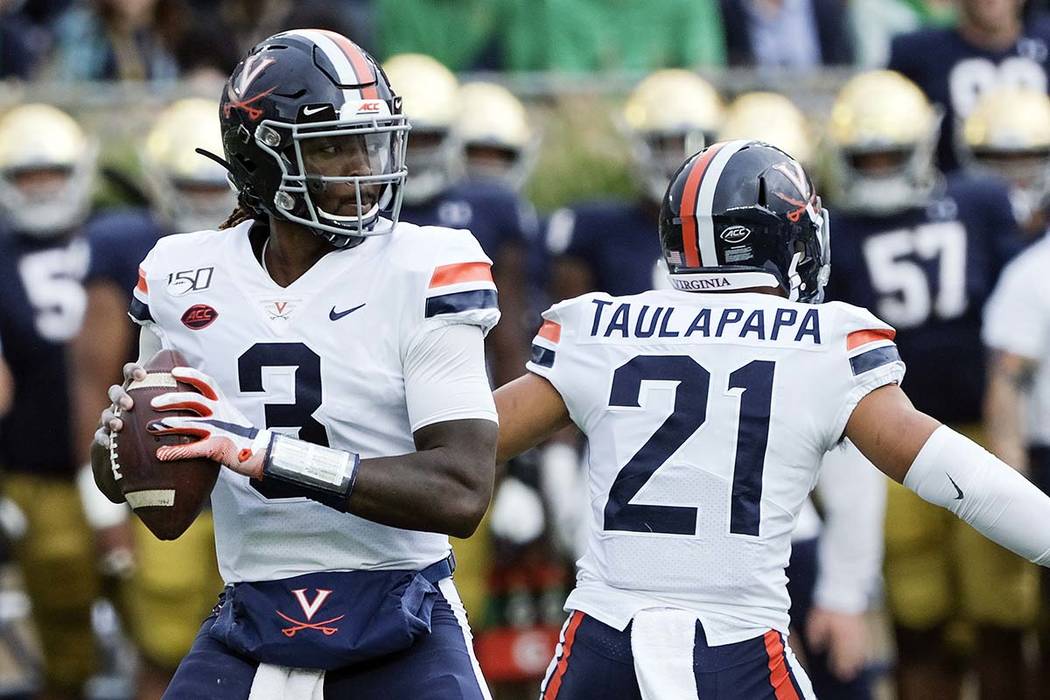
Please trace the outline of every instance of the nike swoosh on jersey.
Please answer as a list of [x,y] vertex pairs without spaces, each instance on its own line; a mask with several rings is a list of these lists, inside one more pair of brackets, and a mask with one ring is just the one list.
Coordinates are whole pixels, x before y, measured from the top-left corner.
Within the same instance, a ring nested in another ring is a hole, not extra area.
[[960,500],[964,498],[963,492],[954,481],[951,476],[946,473],[951,483],[956,490],[958,495],[956,496],[954,500]]
[[334,305],[330,311],[329,316],[331,321],[337,321],[366,305],[363,303],[359,305],[340,312],[337,312]]

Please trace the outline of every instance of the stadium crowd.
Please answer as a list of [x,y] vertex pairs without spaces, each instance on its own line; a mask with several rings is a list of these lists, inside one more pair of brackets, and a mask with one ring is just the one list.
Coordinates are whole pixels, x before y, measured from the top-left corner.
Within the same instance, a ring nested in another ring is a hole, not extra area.
[[[223,168],[192,149],[223,153],[217,118],[220,84],[255,42],[284,29],[320,27],[344,33],[379,59],[411,122],[402,221],[471,230],[492,262],[502,319],[485,341],[492,388],[521,375],[543,308],[594,290],[623,296],[668,285],[656,233],[659,206],[671,177],[686,156],[717,140],[759,139],[784,149],[808,168],[831,214],[833,263],[827,297],[865,307],[896,328],[908,394],[918,408],[979,442],[1045,490],[1050,486],[1050,294],[1042,266],[1050,196],[1050,19],[1041,2],[1017,0],[349,0],[323,2],[279,0],[0,0],[0,379],[3,555],[8,561],[0,587],[0,697],[159,698],[221,588],[208,512],[175,542],[156,541],[129,511],[102,498],[84,467],[106,391],[134,356],[138,336],[127,316],[142,260],[160,237],[219,226],[238,205]],[[978,536],[969,526],[885,479],[855,451],[834,453],[797,525],[790,568],[792,640],[820,698],[1043,698],[1050,683],[1050,586],[1037,567]],[[583,537],[588,445],[574,429],[501,466],[491,508],[476,535],[456,542],[456,580],[471,619],[477,656],[496,698],[534,697],[558,639]],[[135,151],[134,160],[109,158],[73,104],[49,105],[9,96],[117,80],[152,90],[178,84],[179,92],[118,148]],[[567,73],[631,83],[628,94],[563,105],[541,88]],[[819,99],[800,102],[788,76],[828,77]],[[513,94],[519,77],[530,76],[529,95]]]

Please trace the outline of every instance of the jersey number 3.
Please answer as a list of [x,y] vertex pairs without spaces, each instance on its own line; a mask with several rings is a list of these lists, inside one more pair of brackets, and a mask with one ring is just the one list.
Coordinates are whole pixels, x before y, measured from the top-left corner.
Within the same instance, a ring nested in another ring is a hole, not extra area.
[[[264,392],[263,367],[294,367],[294,404],[265,404],[265,428],[299,428],[298,438],[324,447],[329,445],[328,435],[324,426],[312,416],[322,403],[321,360],[315,352],[303,343],[256,343],[238,358],[239,387],[241,392]],[[251,481],[251,485],[266,498],[278,498],[293,497],[279,492],[279,485]]]
[[[613,377],[609,407],[639,408],[642,381],[678,381],[672,413],[620,470],[612,486],[604,512],[604,529],[608,531],[646,532],[694,536],[697,522],[697,507],[634,504],[630,502],[655,473],[706,421],[711,373],[688,355],[642,355],[635,357],[617,369]],[[768,436],[775,362],[755,359],[729,375],[728,390],[742,389],[730,512],[730,533],[757,536],[759,532],[762,477]]]

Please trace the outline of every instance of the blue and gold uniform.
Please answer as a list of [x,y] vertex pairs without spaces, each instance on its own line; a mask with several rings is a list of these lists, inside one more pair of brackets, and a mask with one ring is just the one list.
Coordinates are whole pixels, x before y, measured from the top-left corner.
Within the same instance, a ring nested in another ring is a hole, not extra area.
[[59,690],[76,692],[96,669],[96,654],[91,624],[91,607],[101,590],[94,557],[94,544],[74,480],[79,464],[78,451],[73,442],[73,417],[66,352],[68,342],[79,332],[87,304],[83,281],[89,262],[89,247],[83,236],[32,237],[7,231],[0,233],[0,334],[4,339],[4,355],[14,377],[14,409],[0,423],[0,462],[4,471],[3,492],[21,509],[27,520],[26,535],[13,544],[44,651],[48,684]]
[[1046,92],[1050,86],[1050,23],[1044,20],[1029,24],[1015,43],[1002,50],[992,51],[973,45],[954,28],[926,29],[898,36],[892,42],[888,68],[901,73],[919,85],[931,101],[938,103],[945,111],[937,153],[937,164],[946,172],[959,168],[954,145],[956,122],[967,117],[976,105],[981,95],[1007,87],[1022,87]]
[[[138,518],[132,519],[137,567],[124,590],[124,605],[128,618],[126,622],[137,647],[148,660],[161,668],[174,669],[189,649],[203,619],[215,602],[215,593],[223,588],[217,569],[211,512],[206,510],[181,537],[173,541],[160,541],[149,532]],[[98,285],[110,285],[125,296],[128,305],[138,278],[139,263],[167,231],[147,210],[125,209],[97,217],[87,227],[87,236],[91,246],[91,261],[84,285],[89,290]],[[139,338],[133,333],[131,346],[126,350],[128,360],[135,360]]]
[[[917,408],[977,439],[984,385],[985,357],[980,338],[982,309],[1003,267],[1022,245],[1004,183],[960,175],[949,177],[925,206],[878,217],[840,212],[834,220],[832,277],[828,298],[863,306],[896,327],[899,353],[908,367],[907,392]],[[977,623],[1009,627],[1027,626],[1034,618],[1036,603],[1036,570],[1026,562],[987,540],[949,513],[922,501],[902,487],[892,483],[886,513],[886,591],[895,622],[912,629],[927,629],[960,616]]]

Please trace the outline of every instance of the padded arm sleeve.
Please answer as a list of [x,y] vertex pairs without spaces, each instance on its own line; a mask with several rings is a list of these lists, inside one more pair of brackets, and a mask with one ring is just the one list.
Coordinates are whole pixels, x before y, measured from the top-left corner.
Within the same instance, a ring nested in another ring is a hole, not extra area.
[[929,502],[948,509],[991,540],[1041,566],[1050,566],[1050,498],[1013,469],[976,444],[944,425],[932,434],[915,459],[904,480],[904,485]]

